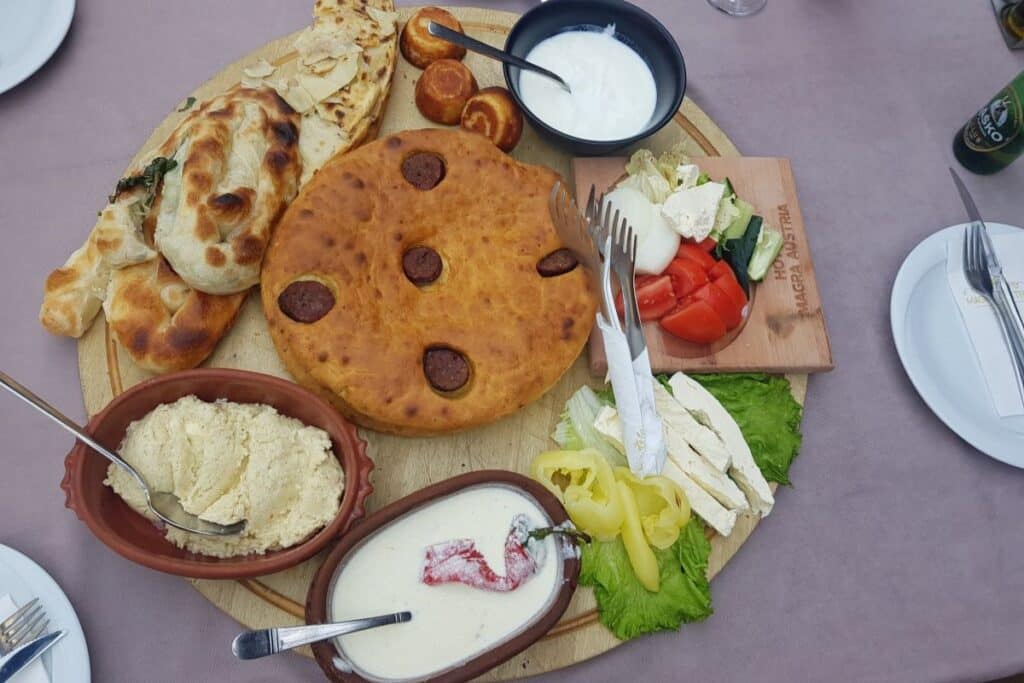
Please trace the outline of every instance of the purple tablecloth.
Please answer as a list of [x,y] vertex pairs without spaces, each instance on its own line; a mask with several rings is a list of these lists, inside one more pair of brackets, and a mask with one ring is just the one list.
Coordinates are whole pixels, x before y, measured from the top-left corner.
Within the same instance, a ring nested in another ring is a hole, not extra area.
[[[717,121],[745,154],[791,157],[818,272],[837,370],[811,379],[804,422],[805,444],[774,512],[713,584],[715,614],[708,622],[626,644],[609,654],[538,681],[697,680],[975,680],[1024,670],[1024,473],[990,460],[957,438],[921,403],[899,365],[891,340],[887,310],[891,283],[905,254],[929,233],[964,218],[947,172],[952,135],[968,116],[1024,67],[1024,53],[1006,51],[985,0],[895,3],[890,0],[770,0],[766,11],[750,19],[731,19],[698,0],[647,1],[642,3],[668,25],[688,58],[689,95]],[[83,417],[74,341],[49,337],[36,322],[43,278],[83,239],[113,180],[152,129],[198,82],[255,47],[307,24],[311,0],[137,0],[80,0],[74,24],[62,49],[40,73],[0,98],[0,277],[4,330],[0,340],[0,365],[77,418]],[[0,541],[27,553],[54,574],[75,605],[89,640],[95,681],[113,682],[317,680],[314,663],[293,655],[240,664],[227,647],[239,627],[181,580],[137,567],[104,548],[64,507],[58,485],[69,440],[10,398],[0,397]],[[1024,160],[999,176],[967,179],[984,214],[994,221],[1024,223]],[[534,3],[516,0],[492,4],[520,12]]]

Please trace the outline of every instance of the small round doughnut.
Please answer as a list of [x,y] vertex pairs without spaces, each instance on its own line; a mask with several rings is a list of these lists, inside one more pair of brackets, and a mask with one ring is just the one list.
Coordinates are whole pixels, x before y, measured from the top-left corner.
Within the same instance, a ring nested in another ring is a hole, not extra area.
[[446,125],[455,125],[460,122],[463,110],[467,102],[478,90],[478,85],[472,73],[462,62],[451,59],[442,59],[432,63],[424,70],[415,87],[415,102],[418,109],[426,118],[434,122]]
[[461,127],[467,130],[483,134],[502,150],[508,153],[516,146],[520,139],[523,129],[523,114],[506,88],[494,86],[482,89],[468,100],[461,116]]
[[458,46],[432,35],[428,31],[428,23],[434,21],[460,33],[464,33],[462,25],[451,13],[438,7],[428,6],[420,9],[408,20],[402,31],[400,39],[400,49],[405,59],[418,68],[423,69],[439,59],[448,59],[461,60],[466,54],[465,48]]

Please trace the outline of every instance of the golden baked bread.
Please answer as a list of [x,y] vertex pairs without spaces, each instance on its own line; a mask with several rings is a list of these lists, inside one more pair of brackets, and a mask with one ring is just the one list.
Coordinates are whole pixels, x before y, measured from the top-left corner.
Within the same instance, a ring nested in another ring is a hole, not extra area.
[[507,156],[482,136],[455,129],[402,132],[331,160],[293,202],[278,225],[265,258],[261,288],[264,309],[275,346],[287,369],[298,382],[328,398],[339,410],[362,426],[402,434],[441,434],[493,421],[535,400],[555,384],[580,353],[593,322],[596,302],[586,274],[571,257],[541,276],[539,264],[562,247],[548,213],[548,195],[559,176],[547,168],[522,164]]
[[430,121],[446,125],[459,124],[465,104],[478,90],[477,82],[468,68],[460,60],[442,59],[431,63],[423,72],[415,85],[415,104],[422,115]]
[[154,238],[156,247],[189,286],[211,294],[229,294],[244,291],[258,282],[263,255],[271,232],[283,208],[295,195],[301,170],[298,149],[298,114],[270,88],[251,89],[239,87],[207,102],[184,120],[159,150],[160,155],[174,159],[178,165],[164,176]]
[[420,9],[414,13],[406,23],[401,33],[400,48],[403,55],[410,63],[423,70],[433,62],[440,59],[451,59],[460,60],[466,55],[466,49],[428,33],[428,23],[436,22],[460,33],[464,33],[461,23],[449,12],[439,7],[429,6]]
[[479,133],[486,136],[497,146],[505,152],[509,152],[519,143],[523,130],[523,114],[507,89],[496,86],[492,86],[481,90],[467,101],[461,115],[461,127],[467,130]]
[[104,308],[107,324],[117,340],[137,365],[157,374],[196,367],[211,354],[220,340],[231,327],[247,295],[247,291],[229,295],[210,295],[191,288],[160,258],[113,271]]
[[145,243],[141,230],[141,221],[138,203],[141,199],[141,190],[136,190],[125,194],[103,210],[84,245],[71,254],[63,266],[50,273],[45,282],[44,295],[39,317],[44,328],[56,335],[79,337],[87,330],[102,305],[112,271],[118,268],[155,259],[158,254]]
[[[314,30],[328,30],[344,35],[359,48],[358,68],[352,80],[343,88],[316,104],[315,111],[321,119],[335,124],[341,131],[343,141],[333,147],[332,154],[315,160],[317,169],[331,156],[353,149],[370,138],[383,113],[390,91],[398,50],[397,19],[393,0],[318,0],[315,5]],[[303,137],[307,132],[307,117],[303,117]],[[311,163],[312,158],[303,157],[303,164]]]

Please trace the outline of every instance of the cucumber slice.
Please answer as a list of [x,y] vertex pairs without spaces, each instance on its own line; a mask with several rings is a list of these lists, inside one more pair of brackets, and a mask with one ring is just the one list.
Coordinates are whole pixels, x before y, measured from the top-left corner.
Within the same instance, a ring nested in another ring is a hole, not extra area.
[[780,252],[783,244],[783,237],[781,233],[770,228],[763,224],[761,229],[747,268],[747,273],[752,281],[761,281]]
[[751,204],[740,198],[736,197],[734,202],[737,212],[731,223],[725,228],[723,234],[725,239],[737,239],[742,237],[751,218],[753,216],[754,208]]

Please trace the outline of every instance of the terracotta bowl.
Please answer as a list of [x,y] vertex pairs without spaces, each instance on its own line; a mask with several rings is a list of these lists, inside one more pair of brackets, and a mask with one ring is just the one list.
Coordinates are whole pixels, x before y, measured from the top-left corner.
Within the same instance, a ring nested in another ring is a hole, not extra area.
[[157,377],[141,383],[122,393],[89,421],[85,431],[112,451],[118,447],[130,423],[143,417],[159,405],[192,394],[205,401],[224,399],[240,403],[260,403],[272,406],[282,414],[325,430],[331,438],[333,450],[345,473],[345,487],[338,514],[332,522],[301,544],[265,554],[223,559],[190,553],[170,543],[153,523],[133,510],[103,482],[109,462],[78,441],[65,459],[66,474],[60,486],[66,492],[66,506],[74,511],[100,541],[125,558],[152,569],[172,574],[201,579],[237,579],[273,573],[295,566],[310,558],[344,533],[364,512],[365,499],[373,491],[369,479],[373,464],[366,454],[366,445],[354,428],[326,402],[296,384],[264,374],[226,369],[196,369]]
[[[531,497],[556,526],[569,519],[560,502],[539,484],[521,475],[509,471],[486,470],[461,475],[424,488],[381,509],[367,518],[341,540],[329,553],[314,578],[307,597],[305,616],[308,624],[328,622],[328,603],[333,582],[348,555],[370,536],[403,515],[449,495],[480,485],[497,484],[516,488]],[[537,617],[523,632],[483,653],[456,668],[423,680],[438,683],[458,683],[478,676],[520,653],[547,633],[559,620],[567,608],[577,586],[581,562],[576,555],[560,553],[563,581],[548,609]],[[328,679],[337,683],[362,683],[367,680],[357,673],[339,671],[333,661],[339,653],[332,641],[323,641],[312,645],[316,660]]]

